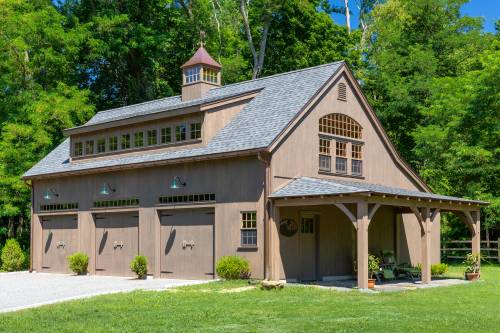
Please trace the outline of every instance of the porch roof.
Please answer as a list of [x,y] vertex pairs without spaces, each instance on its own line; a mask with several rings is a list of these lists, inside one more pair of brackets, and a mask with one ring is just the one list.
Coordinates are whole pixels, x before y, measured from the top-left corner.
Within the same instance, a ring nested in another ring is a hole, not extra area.
[[306,177],[299,177],[291,180],[284,186],[272,193],[269,197],[278,199],[283,198],[312,197],[330,195],[365,194],[386,195],[435,200],[450,201],[456,202],[471,203],[482,205],[486,205],[489,203],[483,201],[466,199],[455,197],[411,190],[375,184],[360,182],[335,180],[333,179],[325,179]]

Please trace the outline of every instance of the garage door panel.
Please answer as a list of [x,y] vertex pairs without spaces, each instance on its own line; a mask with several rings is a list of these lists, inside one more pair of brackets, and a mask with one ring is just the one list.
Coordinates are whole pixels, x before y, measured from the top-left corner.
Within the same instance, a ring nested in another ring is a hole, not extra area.
[[174,278],[211,279],[214,277],[213,259],[213,247],[214,217],[213,210],[191,210],[166,214],[162,214],[161,219],[161,242],[162,246],[161,269],[162,276]]
[[96,232],[96,274],[101,275],[134,276],[130,269],[130,263],[134,257],[138,254],[138,218],[137,213],[132,214],[128,213],[115,213],[95,216]]
[[42,218],[42,236],[43,240],[42,247],[42,271],[60,273],[69,273],[70,271],[68,265],[67,257],[78,251],[78,223],[77,216],[56,216],[52,217],[46,217]]

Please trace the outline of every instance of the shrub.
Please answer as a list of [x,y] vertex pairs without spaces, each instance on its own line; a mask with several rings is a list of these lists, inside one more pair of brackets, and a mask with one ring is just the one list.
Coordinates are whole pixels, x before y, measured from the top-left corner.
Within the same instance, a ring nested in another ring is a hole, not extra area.
[[444,263],[439,263],[441,264],[436,264],[431,266],[431,275],[442,275],[446,273],[448,269],[448,265]]
[[131,270],[135,273],[136,273],[138,278],[141,279],[147,278],[146,277],[148,269],[147,268],[148,262],[147,257],[146,257],[142,255],[137,255],[132,261],[130,265]]
[[6,271],[17,271],[22,269],[24,265],[25,261],[25,255],[16,239],[8,239],[6,242],[1,254],[2,269]]
[[221,257],[216,266],[216,271],[219,276],[224,279],[230,280],[239,279],[246,279],[250,277],[250,265],[247,259],[239,256],[225,256]]
[[81,252],[77,252],[72,255],[68,257],[69,267],[74,273],[79,274],[83,274],[87,273],[87,269],[89,260],[89,258],[85,253]]

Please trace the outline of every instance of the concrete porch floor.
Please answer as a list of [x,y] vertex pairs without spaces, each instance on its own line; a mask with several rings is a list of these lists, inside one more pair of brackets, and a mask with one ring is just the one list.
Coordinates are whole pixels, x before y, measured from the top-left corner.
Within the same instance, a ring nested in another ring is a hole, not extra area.
[[[424,284],[420,281],[412,282],[406,279],[382,282],[383,283],[377,282],[375,289],[362,290],[368,292],[396,292],[420,289],[442,287],[470,283],[464,279],[443,278],[441,279],[434,279],[428,284]],[[357,290],[357,281],[353,279],[351,280],[321,281],[306,283],[289,283],[289,285],[306,286],[313,286],[324,289],[329,289],[339,291],[352,291]]]

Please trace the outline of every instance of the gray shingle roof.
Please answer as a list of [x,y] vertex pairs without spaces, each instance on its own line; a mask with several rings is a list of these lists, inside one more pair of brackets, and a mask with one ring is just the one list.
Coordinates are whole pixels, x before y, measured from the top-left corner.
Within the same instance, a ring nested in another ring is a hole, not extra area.
[[329,64],[220,87],[210,90],[204,98],[186,102],[182,102],[180,96],[171,97],[107,111],[98,112],[86,125],[98,124],[126,118],[206,103],[244,93],[261,89],[259,93],[204,147],[191,148],[186,146],[174,151],[148,151],[143,154],[125,155],[117,155],[104,158],[84,160],[69,162],[69,139],[65,140],[54,150],[24,174],[24,177],[29,177],[57,173],[72,172],[104,167],[109,167],[166,160],[256,149],[268,147],[272,142],[302,108],[340,67],[342,62]]
[[301,177],[292,180],[284,186],[271,194],[270,198],[284,198],[329,195],[351,194],[362,193],[371,193],[403,196],[451,201],[455,201],[468,202],[482,204],[488,204],[482,201],[464,199],[460,198],[412,190],[385,186],[376,184],[328,179],[324,179],[305,177]]

